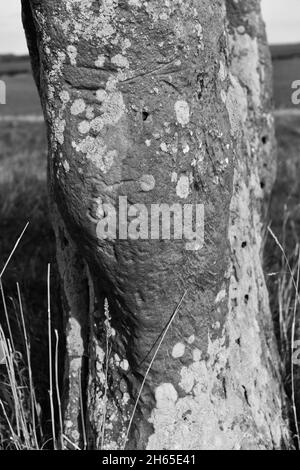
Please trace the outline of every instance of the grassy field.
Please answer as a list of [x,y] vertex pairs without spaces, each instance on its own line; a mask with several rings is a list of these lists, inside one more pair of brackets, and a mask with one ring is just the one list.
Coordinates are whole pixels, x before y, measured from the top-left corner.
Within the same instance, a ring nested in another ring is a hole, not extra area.
[[[49,415],[48,402],[49,374],[46,366],[48,353],[47,326],[47,265],[50,261],[52,268],[51,286],[52,290],[52,308],[53,328],[61,330],[61,318],[59,290],[55,258],[54,236],[51,228],[48,207],[46,183],[46,141],[44,125],[37,123],[0,123],[0,268],[1,270],[23,228],[28,220],[30,224],[3,278],[3,284],[16,348],[24,353],[24,339],[21,330],[21,323],[16,284],[18,282],[21,290],[25,319],[31,342],[32,366],[37,393],[37,398],[44,412],[43,418],[47,422]],[[0,314],[0,325],[6,326],[4,312],[1,307]],[[3,399],[1,385],[1,365],[0,368],[0,398]],[[1,440],[1,411],[0,413],[0,442]]]
[[[274,186],[269,213],[269,222],[272,230],[284,248],[290,266],[294,272],[294,276],[296,280],[299,261],[300,231],[300,115],[287,114],[276,116],[276,131],[278,146],[278,160],[277,179]],[[291,362],[290,351],[292,324],[295,302],[295,291],[287,263],[280,249],[274,239],[269,235],[267,240],[265,252],[265,272],[270,298],[271,310],[273,315],[278,342],[281,353],[285,375],[286,389],[291,397]],[[300,411],[300,369],[297,365],[294,369],[295,379],[295,399],[299,415]],[[298,309],[296,325],[296,339],[300,339],[300,330],[299,311]],[[287,328],[287,339],[283,330],[283,326]]]

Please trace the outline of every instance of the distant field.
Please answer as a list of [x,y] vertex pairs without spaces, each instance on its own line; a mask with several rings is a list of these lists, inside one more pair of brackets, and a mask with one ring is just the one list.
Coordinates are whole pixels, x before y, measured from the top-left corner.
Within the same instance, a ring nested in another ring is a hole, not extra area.
[[32,77],[30,61],[28,56],[22,56],[18,57],[11,55],[0,56],[0,79],[6,82],[6,105],[0,105],[0,118],[4,115],[41,115],[41,108],[40,103],[34,82]]
[[24,56],[16,57],[12,55],[2,55],[4,56],[0,56],[0,75],[14,75],[22,73],[30,73],[31,71],[31,67],[30,62],[28,56]]
[[273,60],[274,76],[274,86],[275,104],[276,108],[285,108],[294,107],[300,109],[300,105],[296,106],[291,102],[292,89],[291,88],[292,82],[296,80],[300,80],[300,44],[294,44],[292,45],[283,45],[271,46],[271,51]]
[[292,92],[294,91],[291,87],[292,83],[296,80],[300,80],[300,56],[287,59],[273,61],[274,77],[274,86],[275,108],[296,108],[300,109],[300,105],[295,106],[291,100]]
[[[26,56],[19,57],[9,56],[0,56],[0,78],[6,82],[7,88],[7,105],[0,105],[0,117],[3,115],[41,114],[41,108],[35,85],[32,78],[29,58]],[[271,51],[273,59],[274,75],[274,86],[275,104],[276,108],[289,108],[294,107],[300,109],[300,105],[296,106],[292,104],[291,99],[292,92],[291,85],[293,81],[300,80],[300,44],[294,44],[292,45],[280,45],[271,47]]]
[[270,47],[273,60],[284,59],[288,59],[294,57],[300,57],[300,43],[296,44],[291,44],[277,45],[273,45]]
[[7,90],[6,105],[0,105],[0,118],[4,115],[41,115],[41,106],[35,85],[32,77],[30,60],[28,56],[24,56],[16,57],[12,55],[7,55],[3,56],[0,56],[0,78],[5,81]]
[[31,73],[24,74],[23,74],[11,75],[12,76],[4,75],[0,78],[5,81],[7,90],[6,103],[5,105],[0,105],[0,117],[4,115],[39,115],[42,113],[39,98]]

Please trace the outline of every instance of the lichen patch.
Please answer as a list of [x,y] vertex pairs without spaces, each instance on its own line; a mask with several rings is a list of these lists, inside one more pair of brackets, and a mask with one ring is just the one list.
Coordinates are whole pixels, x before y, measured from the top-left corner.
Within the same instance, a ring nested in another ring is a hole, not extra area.
[[189,196],[190,188],[190,184],[189,177],[185,175],[181,175],[177,183],[176,190],[176,192],[177,196],[183,199],[185,199]]
[[189,105],[186,101],[182,100],[178,100],[174,105],[177,122],[183,126],[185,126],[189,123],[190,119],[190,110]]
[[178,343],[173,347],[172,352],[172,357],[175,358],[180,358],[184,356],[185,352],[185,345],[182,343]]
[[140,179],[139,181],[140,185],[142,191],[147,192],[152,191],[155,187],[155,178],[152,176],[154,175],[143,175]]
[[89,136],[79,144],[78,149],[81,152],[85,154],[87,159],[89,160],[98,168],[105,174],[109,171],[118,155],[117,150],[108,150],[106,145],[104,141],[101,137],[95,137]]
[[102,68],[104,66],[105,62],[106,59],[104,55],[99,55],[95,61],[95,66],[98,68]]
[[75,66],[77,62],[76,63],[77,53],[77,49],[74,45],[70,45],[67,47],[67,51],[71,64]]
[[231,125],[232,136],[238,136],[246,121],[248,113],[248,107],[247,94],[245,90],[241,86],[238,81],[235,77],[231,75],[231,84],[228,91],[226,99],[226,105]]
[[111,60],[111,62],[115,65],[120,68],[129,68],[129,63],[128,59],[124,56],[120,54],[116,54],[118,55],[113,56]]
[[83,99],[79,98],[74,101],[71,107],[71,114],[75,116],[79,115],[85,111],[86,107],[86,105]]

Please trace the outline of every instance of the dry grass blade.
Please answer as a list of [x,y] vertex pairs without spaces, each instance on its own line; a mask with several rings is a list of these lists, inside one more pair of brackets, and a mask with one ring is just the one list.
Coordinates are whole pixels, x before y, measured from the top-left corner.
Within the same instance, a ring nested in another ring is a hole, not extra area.
[[123,450],[125,450],[126,445],[132,424],[138,404],[145,384],[150,371],[155,360],[159,350],[177,314],[179,310],[188,291],[186,290],[180,300],[165,329],[162,335],[154,354],[147,369],[140,388],[134,407],[130,420],[127,430],[125,438]]
[[6,301],[3,287],[2,280],[0,277],[0,286],[2,301],[3,306],[6,320],[9,336],[13,351],[15,354],[15,349],[12,332],[11,329],[9,318]]
[[60,440],[61,450],[64,450],[63,429],[63,426],[62,411],[60,393],[59,388],[59,384],[58,363],[58,350],[59,338],[57,330],[55,330],[55,336],[56,340],[55,345],[55,377],[56,393],[58,408],[59,419],[60,429]]
[[53,401],[53,377],[52,354],[52,342],[51,319],[51,314],[50,287],[50,283],[51,267],[48,263],[47,276],[47,304],[48,326],[48,342],[49,364],[49,393],[50,407],[51,415],[52,433],[54,450],[57,450],[55,424],[54,404]]
[[18,390],[17,390],[15,374],[12,355],[10,354],[10,350],[9,345],[1,325],[0,326],[0,339],[4,356],[6,369],[8,377],[9,384],[12,396],[12,400],[14,408],[14,413],[16,421],[17,435],[20,436],[20,430],[21,426],[19,421],[20,417],[19,410],[19,403]]
[[35,446],[38,448],[38,441],[36,431],[36,418],[35,414],[36,410],[35,411],[36,406],[35,393],[33,384],[32,371],[31,362],[30,349],[30,345],[27,334],[23,310],[21,295],[19,284],[17,282],[17,289],[19,305],[22,323],[26,351],[28,371],[29,381],[29,390],[31,406],[32,429],[34,441]]
[[[105,326],[106,334],[106,343],[105,376],[105,382],[104,397],[103,401],[104,403],[104,407],[102,419],[101,438],[101,449],[104,449],[105,434],[106,424],[107,403],[108,387],[108,374],[109,366],[110,348],[109,341],[112,334],[111,325],[111,319],[109,310],[109,306],[107,298],[105,298],[104,303]],[[99,448],[99,444],[97,441],[97,448]]]
[[16,431],[13,436],[14,443],[16,442],[15,437],[17,435],[17,441],[20,448],[31,449],[32,447],[32,441],[30,438],[31,434],[28,428],[28,422],[26,408],[26,400],[24,400],[23,387],[20,386],[17,380],[15,372],[15,363],[13,354],[8,339],[7,341],[0,325],[0,339],[4,347],[6,367],[11,395],[14,408],[14,415]]
[[17,248],[21,240],[22,239],[25,232],[29,225],[29,223],[28,221],[16,242],[5,264],[0,274],[0,279],[2,278],[5,271],[9,263]]
[[294,274],[290,265],[289,261],[287,257],[284,249],[282,245],[270,227],[268,227],[268,230],[277,245],[280,249],[282,253],[287,266],[290,274],[292,278],[292,282],[296,292],[296,296],[298,297],[299,300],[299,295],[297,290],[297,286],[294,278]]
[[80,407],[81,421],[82,429],[84,450],[88,449],[87,448],[87,438],[85,424],[84,407],[83,403],[82,384],[81,386],[82,382],[81,369],[79,372],[79,376],[78,378],[80,386]]
[[79,446],[78,446],[74,443],[65,435],[63,435],[63,438],[73,447],[74,447],[75,450],[81,450]]
[[295,340],[296,318],[298,302],[298,296],[297,296],[299,284],[300,264],[300,253],[298,259],[297,278],[296,283],[297,289],[295,297],[293,315],[291,335],[291,375],[292,397],[292,405],[293,409],[294,421],[296,432],[296,436],[298,445],[298,449],[300,449],[300,439],[299,434],[298,419],[296,406],[295,399],[295,388],[294,369],[293,356]]
[[0,403],[3,413],[4,416],[10,430],[11,437],[17,450],[20,450],[20,447],[18,441],[18,434],[17,436],[12,426],[8,417],[3,403],[1,399],[0,398]]

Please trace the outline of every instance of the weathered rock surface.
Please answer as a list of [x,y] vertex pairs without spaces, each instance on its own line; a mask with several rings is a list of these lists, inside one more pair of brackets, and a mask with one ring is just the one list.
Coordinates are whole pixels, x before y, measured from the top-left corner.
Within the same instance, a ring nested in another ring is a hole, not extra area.
[[[67,344],[66,378],[69,386],[66,398],[65,431],[76,443],[81,442],[80,388],[86,400],[90,445],[108,448],[122,448],[133,407],[155,344],[185,292],[184,300],[151,369],[133,423],[127,447],[155,449],[276,449],[288,445],[289,439],[278,359],[261,260],[262,237],[265,208],[274,179],[273,130],[270,87],[270,62],[258,1],[208,0],[199,1],[118,0],[72,0],[23,1],[24,22],[48,128],[49,150],[49,183],[65,301]],[[205,212],[204,246],[184,240],[101,240],[97,228],[106,215],[107,203],[117,207],[120,196],[126,196],[131,204],[203,204]],[[108,298],[109,312],[104,310],[104,298]]]

